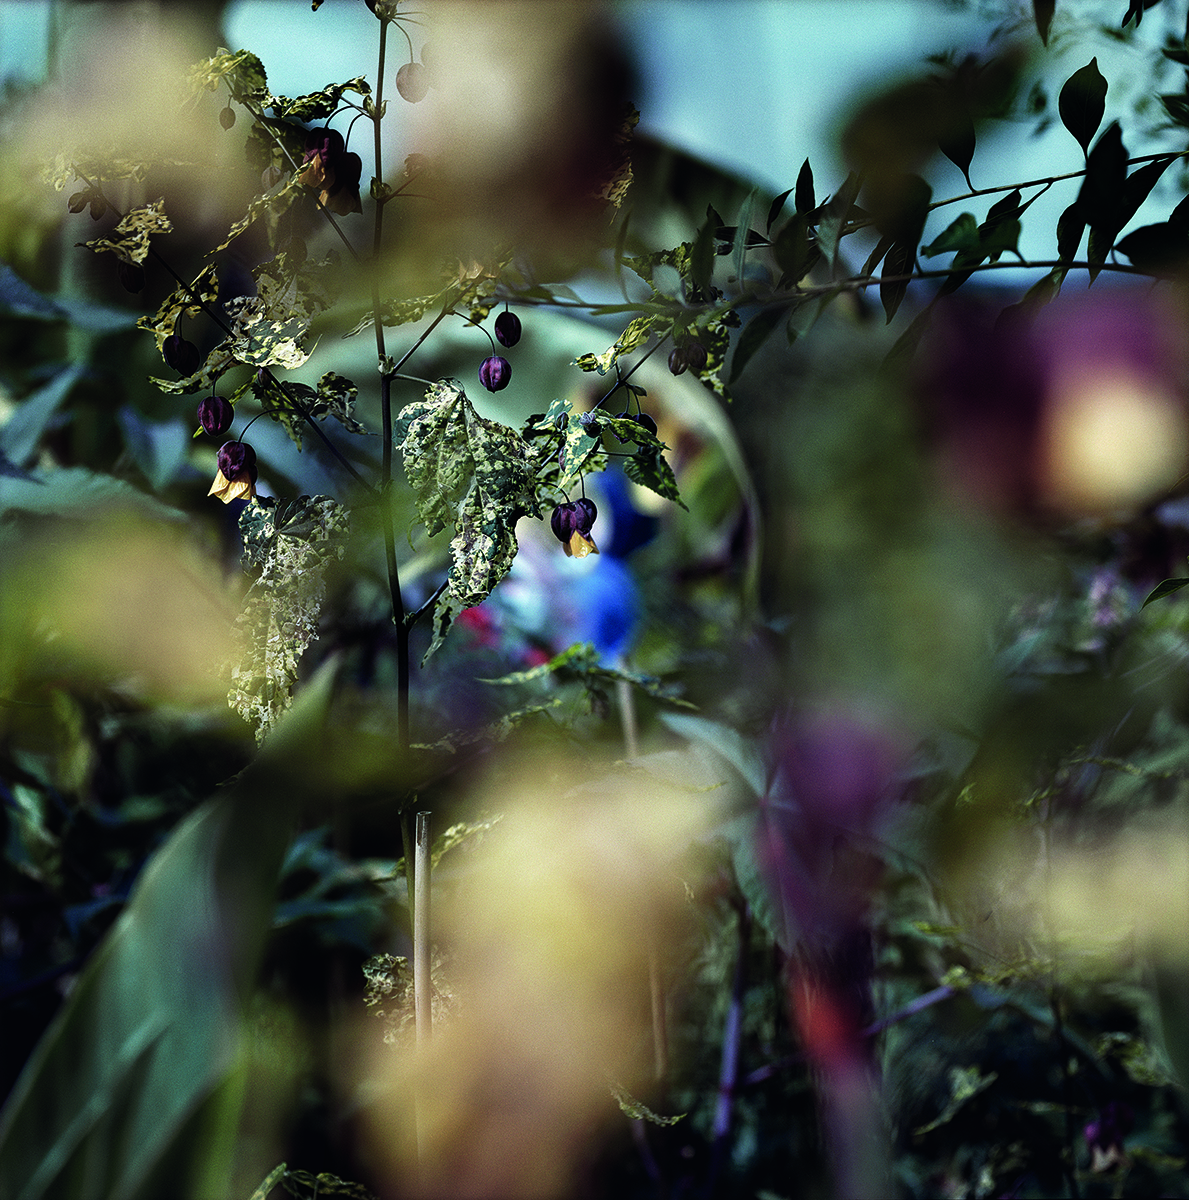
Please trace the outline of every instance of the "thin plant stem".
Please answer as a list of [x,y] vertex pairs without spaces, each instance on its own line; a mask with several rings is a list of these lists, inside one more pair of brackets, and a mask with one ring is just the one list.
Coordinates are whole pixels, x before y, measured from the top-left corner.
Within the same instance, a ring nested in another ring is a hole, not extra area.
[[419,1045],[424,1045],[430,1037],[432,1026],[432,986],[430,961],[431,875],[430,830],[430,812],[421,811],[416,813],[414,856],[414,877],[415,899],[413,913],[413,973],[416,1039]]
[[747,959],[751,937],[752,918],[749,906],[743,901],[738,910],[738,952],[732,986],[731,997],[724,1026],[717,1097],[712,1127],[712,1156],[706,1191],[707,1196],[713,1195],[717,1181],[726,1159],[732,1119],[734,1097],[738,1089],[739,1058],[742,1035],[743,1012],[747,982]]

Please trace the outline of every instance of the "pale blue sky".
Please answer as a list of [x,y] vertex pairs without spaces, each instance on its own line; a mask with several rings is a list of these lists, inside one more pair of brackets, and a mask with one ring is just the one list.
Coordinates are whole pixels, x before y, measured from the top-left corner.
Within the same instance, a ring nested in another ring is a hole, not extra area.
[[[624,0],[615,6],[630,49],[640,67],[642,127],[654,135],[748,177],[774,192],[790,186],[806,156],[813,165],[820,195],[835,188],[845,172],[833,149],[833,134],[845,102],[914,70],[927,53],[946,50],[977,51],[986,45],[988,22],[935,0]],[[374,69],[374,17],[363,3],[334,0],[314,15],[307,0],[234,0],[228,11],[225,36],[232,47],[256,47],[264,58],[273,90],[292,95]],[[1095,53],[1111,85],[1107,115],[1126,114],[1127,85],[1140,86],[1146,75],[1135,53],[1096,34],[1087,18],[1095,14],[1117,18],[1121,0],[1060,0],[1052,47],[1037,65],[1056,86]],[[1078,169],[1083,159],[1075,141],[1058,125],[1037,139],[1024,126],[983,130],[971,173],[978,186]],[[48,0],[0,0],[0,73],[38,79],[44,72]],[[1075,195],[1066,184],[1037,203],[1025,224],[1024,252],[1035,258],[1052,254],[1056,217]],[[966,190],[959,171],[940,157],[931,172],[936,198]],[[990,200],[978,200],[938,214],[929,237],[966,206],[980,218]],[[1023,22],[1020,34],[1041,50],[1035,32]],[[1155,37],[1159,21],[1149,15],[1142,32]],[[1139,221],[1159,218],[1157,199]],[[1132,154],[1150,149],[1127,137]],[[1032,4],[1019,0],[1022,19]]]

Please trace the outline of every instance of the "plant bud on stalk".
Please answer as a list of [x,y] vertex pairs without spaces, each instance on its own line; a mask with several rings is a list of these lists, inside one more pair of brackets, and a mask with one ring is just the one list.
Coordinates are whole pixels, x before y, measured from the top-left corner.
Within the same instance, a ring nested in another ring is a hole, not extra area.
[[674,375],[678,376],[684,372],[689,364],[685,349],[681,347],[676,347],[670,353],[668,360],[669,371]]
[[254,485],[258,475],[255,450],[249,445],[238,441],[229,441],[220,448],[217,457],[218,471],[207,496],[214,495],[225,503],[242,498],[252,498],[255,494]]
[[236,119],[236,115],[229,103],[225,108],[220,111],[219,117],[221,125],[224,130],[229,130],[234,126]]
[[510,381],[512,370],[510,363],[503,357],[493,355],[484,360],[479,369],[479,380],[486,389],[494,393],[506,387]]
[[185,376],[193,375],[198,369],[200,364],[200,354],[197,346],[176,333],[166,338],[162,346],[162,353],[165,364]]
[[424,99],[427,93],[429,84],[426,69],[421,63],[413,62],[407,62],[396,73],[396,87],[402,98],[411,103],[417,103]]
[[145,275],[143,267],[139,264],[118,260],[117,271],[119,279],[124,288],[130,292],[135,293],[139,292],[143,289],[145,282]]
[[585,557],[590,554],[599,552],[590,532],[597,515],[597,509],[593,501],[584,497],[575,502],[566,502],[557,506],[551,517],[551,529],[562,545],[567,557]]
[[496,339],[503,345],[510,348],[514,346],[519,342],[522,332],[521,320],[513,313],[509,311],[504,311],[497,316],[494,326]]
[[649,413],[640,412],[634,418],[635,422],[654,436],[656,436],[658,431],[658,427],[654,418]]
[[700,373],[705,370],[708,360],[708,351],[702,343],[695,341],[688,344],[685,348],[685,356],[687,365],[692,371]]
[[234,408],[226,398],[216,395],[203,398],[198,407],[198,419],[205,433],[211,436],[220,436],[230,428],[234,417]]

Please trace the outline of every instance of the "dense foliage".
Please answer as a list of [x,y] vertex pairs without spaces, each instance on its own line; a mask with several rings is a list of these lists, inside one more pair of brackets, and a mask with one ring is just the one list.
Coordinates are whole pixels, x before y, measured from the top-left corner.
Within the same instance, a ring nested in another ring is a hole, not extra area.
[[[0,227],[0,786],[4,841],[0,898],[0,1198],[357,1196],[1189,1196],[1189,592],[1189,342],[1189,13],[1183,0],[1001,3],[995,38],[977,54],[941,56],[853,105],[840,134],[850,174],[827,181],[809,164],[775,197],[637,135],[629,67],[600,8],[404,4],[373,0],[376,70],[293,98],[270,91],[268,64],[285,46],[225,49],[197,22],[200,52],[145,33],[89,61],[114,87],[9,94]],[[1056,124],[1078,148],[1080,168],[1029,181],[980,154],[985,133]],[[1146,77],[1120,101],[1094,47],[1141,43],[1158,26]],[[1063,196],[1046,258],[1019,251],[1049,193]],[[1050,56],[1086,45],[1085,63],[1052,88]],[[307,20],[334,26],[349,1],[315,2]],[[987,283],[1023,265],[1029,278],[1014,291]]]

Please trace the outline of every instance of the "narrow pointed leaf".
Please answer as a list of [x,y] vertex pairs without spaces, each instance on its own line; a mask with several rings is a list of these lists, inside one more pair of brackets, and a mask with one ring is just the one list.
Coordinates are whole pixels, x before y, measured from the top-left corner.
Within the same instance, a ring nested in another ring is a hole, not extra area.
[[977,219],[971,213],[962,213],[950,226],[927,246],[921,246],[921,254],[927,257],[933,257],[943,253],[951,252],[974,251],[978,249],[980,241]]
[[1129,222],[1150,194],[1156,183],[1174,160],[1170,157],[1148,163],[1134,171],[1127,179],[1124,187],[1120,213],[1121,228]]
[[810,236],[807,216],[797,212],[779,231],[772,245],[773,255],[784,276],[794,285],[804,276],[811,262],[812,255],[817,249]]
[[895,239],[889,236],[883,236],[879,241],[864,264],[861,274],[865,276],[871,276],[894,243]]
[[773,201],[769,209],[766,225],[766,231],[770,233],[772,227],[784,206],[785,202],[792,193],[794,189],[790,188],[778,195]]
[[976,133],[974,124],[968,111],[963,109],[954,113],[951,124],[939,140],[939,148],[945,156],[961,170],[968,187],[974,190],[970,177],[969,169],[976,146]]
[[753,211],[758,192],[753,189],[744,200],[740,210],[732,250],[734,272],[737,279],[742,281],[744,277],[744,269],[748,244],[748,236]]
[[807,214],[813,211],[816,206],[813,176],[808,157],[801,167],[797,180],[794,199],[796,211]]
[[1058,257],[1064,261],[1071,261],[1075,258],[1085,230],[1085,222],[1081,215],[1081,211],[1076,201],[1065,209],[1058,220],[1056,232],[1058,251]]
[[826,206],[826,212],[817,229],[817,241],[832,270],[836,261],[839,242],[848,216],[857,197],[861,182],[859,175],[852,171],[840,188]]
[[690,260],[690,271],[693,284],[706,296],[712,279],[715,254],[714,236],[715,228],[713,221],[708,218],[699,229],[691,249]]
[[1092,230],[1099,230],[1100,236],[1112,241],[1122,226],[1120,218],[1125,187],[1128,155],[1118,122],[1113,122],[1099,138],[1088,157],[1086,173],[1077,199],[1083,218]]
[[1189,237],[1184,230],[1165,222],[1139,228],[1120,240],[1115,247],[1118,252],[1126,256],[1134,266],[1155,276],[1170,278],[1183,272],[1189,264]]
[[[908,243],[896,243],[889,251],[884,261],[883,272],[884,276],[899,276],[911,273],[915,255],[915,245]],[[893,319],[908,289],[909,279],[895,279],[880,285],[880,298],[885,311],[887,324]]]
[[1055,10],[1055,0],[1033,0],[1033,10],[1036,27],[1043,43],[1047,46],[1049,33]]
[[1058,111],[1063,124],[1079,143],[1086,154],[1103,117],[1108,86],[1098,67],[1096,56],[1088,64],[1074,73],[1063,85],[1058,98]]
[[1155,587],[1144,600],[1142,608],[1153,602],[1189,586],[1189,578],[1165,579]]
[[786,318],[788,311],[787,307],[773,307],[762,310],[753,317],[741,331],[733,353],[730,375],[727,383],[733,383],[742,373],[747,364],[771,334]]

